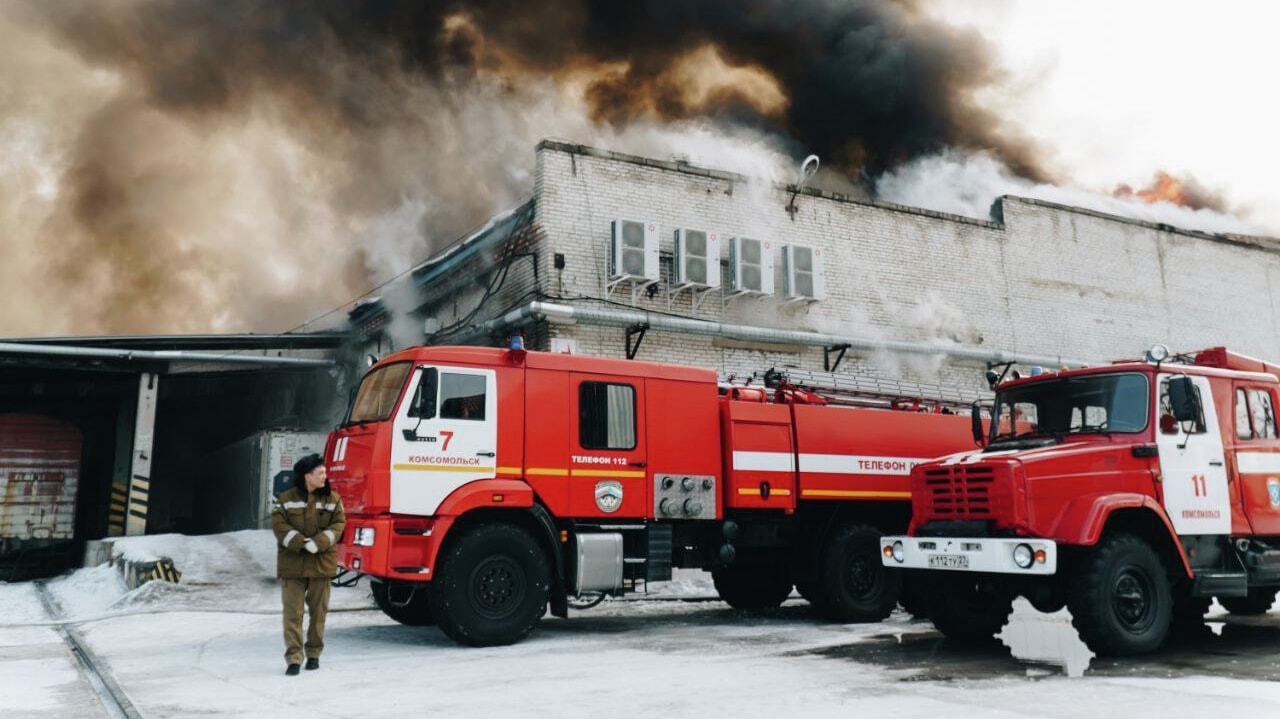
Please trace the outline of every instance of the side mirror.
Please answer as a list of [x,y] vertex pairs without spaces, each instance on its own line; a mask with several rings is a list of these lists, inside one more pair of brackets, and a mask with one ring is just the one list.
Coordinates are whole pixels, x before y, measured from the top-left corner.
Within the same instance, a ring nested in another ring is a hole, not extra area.
[[971,405],[971,429],[974,442],[977,446],[982,447],[986,445],[987,438],[983,421],[981,415],[981,408],[978,400]]
[[1180,376],[1169,379],[1168,392],[1171,410],[1177,422],[1195,422],[1197,428],[1203,425],[1203,411],[1200,401],[1200,397],[1191,378],[1186,376]]
[[422,419],[430,419],[435,417],[436,411],[438,373],[435,367],[424,369],[413,396],[406,416]]

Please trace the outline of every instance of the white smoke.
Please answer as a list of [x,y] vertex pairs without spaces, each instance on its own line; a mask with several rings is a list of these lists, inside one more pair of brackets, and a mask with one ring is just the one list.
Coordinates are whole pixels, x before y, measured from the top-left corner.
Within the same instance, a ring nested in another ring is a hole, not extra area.
[[1005,166],[986,153],[968,153],[951,150],[939,154],[913,160],[879,177],[875,183],[876,196],[886,201],[987,220],[994,199],[1007,194],[1028,197],[1191,230],[1245,234],[1258,234],[1258,228],[1236,217],[1207,209],[1193,209],[1166,202],[1151,203],[1068,187],[1033,182],[1013,175]]

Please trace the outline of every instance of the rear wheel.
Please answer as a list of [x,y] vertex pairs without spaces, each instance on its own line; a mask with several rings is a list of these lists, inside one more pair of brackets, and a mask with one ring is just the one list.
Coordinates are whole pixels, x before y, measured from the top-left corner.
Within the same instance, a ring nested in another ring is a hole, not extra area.
[[792,584],[788,575],[778,567],[732,567],[714,570],[712,574],[715,587],[721,599],[736,609],[751,610],[755,611],[773,609],[779,607],[791,593]]
[[996,583],[982,578],[965,574],[956,576],[944,575],[933,578],[926,595],[927,614],[936,628],[949,639],[964,642],[988,642],[1003,628],[1012,612],[1013,593]]
[[1247,597],[1218,598],[1220,602],[1230,613],[1244,615],[1255,615],[1265,613],[1273,606],[1278,589],[1274,587],[1254,587],[1249,589]]
[[526,636],[545,612],[552,580],[549,559],[533,537],[519,527],[508,524],[485,524],[464,530],[442,555],[431,593],[431,611],[440,627],[449,637],[462,644],[474,646],[510,645]]
[[879,543],[881,532],[874,527],[862,524],[849,524],[839,528],[825,545],[819,558],[815,580],[818,585],[815,607],[819,614],[828,619],[841,622],[876,622],[888,617],[898,602],[901,577],[899,571],[885,567],[881,561]]
[[427,583],[390,583],[379,581],[371,581],[371,590],[376,604],[388,617],[402,624],[410,626],[428,626],[434,624],[428,596],[430,588]]
[[1133,534],[1117,533],[1104,538],[1082,562],[1080,574],[1070,586],[1068,602],[1074,625],[1087,645],[1099,656],[1124,656],[1154,651],[1165,641],[1170,629],[1173,612],[1170,583],[1162,562],[1148,543]]

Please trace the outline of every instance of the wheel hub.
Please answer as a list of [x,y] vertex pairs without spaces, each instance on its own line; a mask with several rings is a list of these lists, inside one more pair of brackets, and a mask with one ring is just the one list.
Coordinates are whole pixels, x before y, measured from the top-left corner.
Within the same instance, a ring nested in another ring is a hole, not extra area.
[[1153,620],[1153,604],[1152,599],[1153,587],[1150,579],[1145,573],[1134,567],[1128,567],[1120,572],[1116,577],[1112,593],[1112,607],[1116,617],[1124,627],[1132,631],[1144,630]]
[[866,556],[860,554],[851,557],[848,567],[848,585],[853,595],[860,597],[865,597],[873,592],[876,585],[877,571],[880,567],[878,560],[873,567]]
[[469,585],[469,594],[472,606],[480,614],[489,618],[500,618],[511,613],[521,604],[526,592],[526,582],[524,573],[516,562],[507,557],[490,557],[478,564],[471,574]]

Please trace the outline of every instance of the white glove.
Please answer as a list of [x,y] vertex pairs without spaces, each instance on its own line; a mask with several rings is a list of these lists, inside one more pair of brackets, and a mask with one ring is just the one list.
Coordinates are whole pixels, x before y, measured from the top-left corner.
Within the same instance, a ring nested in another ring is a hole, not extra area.
[[313,554],[317,554],[319,550],[318,546],[313,539],[308,538],[304,543],[303,548],[307,551]]

